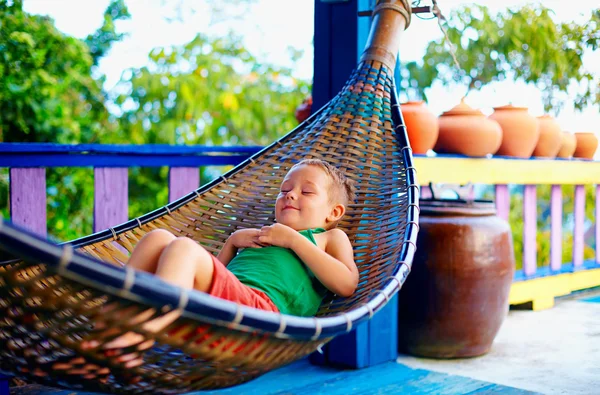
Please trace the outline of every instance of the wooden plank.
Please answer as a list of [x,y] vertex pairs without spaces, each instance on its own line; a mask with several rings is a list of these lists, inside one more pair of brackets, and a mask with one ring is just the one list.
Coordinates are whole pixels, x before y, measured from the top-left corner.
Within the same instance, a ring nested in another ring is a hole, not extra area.
[[551,249],[550,266],[552,270],[560,270],[562,263],[562,224],[563,226],[562,217],[562,190],[560,185],[552,185],[551,190]]
[[585,189],[584,185],[575,185],[574,208],[574,212],[575,220],[573,238],[573,263],[575,267],[580,267],[583,265],[584,255],[585,211]]
[[495,186],[495,203],[498,217],[499,217],[507,221],[509,220],[510,206],[510,195],[508,185],[504,184],[499,184]]
[[169,170],[169,202],[174,201],[198,188],[200,183],[200,173],[198,167],[171,167]]
[[386,362],[396,360],[398,353],[398,295],[395,295],[387,304],[384,308],[374,315],[368,323],[369,327],[368,348],[368,366],[374,366]]
[[558,184],[564,185],[581,184],[597,184],[600,171],[600,161],[567,160],[531,159],[526,160],[522,159],[496,158],[489,159],[485,158],[472,158],[440,155],[436,157],[414,157],[419,183],[424,186],[430,182],[438,183],[438,182],[464,185],[468,183],[493,185],[500,184],[517,184],[521,185],[534,184],[540,185],[545,184],[549,185]]
[[369,339],[369,329],[368,322],[364,322],[357,326],[354,330],[347,334],[339,336],[334,339],[327,345],[326,360],[328,365],[357,369],[369,366],[369,355],[368,351]]
[[95,185],[94,198],[94,232],[98,232],[105,229],[111,228],[128,220],[128,168],[94,168],[94,181]]
[[524,221],[523,238],[523,269],[526,275],[531,275],[535,274],[537,267],[537,206],[536,185],[524,185],[523,212]]
[[25,228],[39,235],[43,236],[47,236],[46,179],[46,169],[42,168],[11,168],[9,173],[10,175],[10,205],[11,221],[15,224]]

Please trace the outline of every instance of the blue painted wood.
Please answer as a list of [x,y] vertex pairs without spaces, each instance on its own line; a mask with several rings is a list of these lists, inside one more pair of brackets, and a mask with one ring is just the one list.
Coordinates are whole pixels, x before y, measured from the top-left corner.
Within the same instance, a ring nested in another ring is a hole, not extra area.
[[591,259],[584,261],[582,266],[576,266],[571,262],[567,263],[563,263],[559,269],[555,270],[548,266],[540,267],[536,271],[533,275],[528,275],[522,270],[516,271],[512,282],[526,281],[538,278],[570,273],[577,272],[584,270],[600,269],[600,264],[595,261],[595,259]]
[[252,154],[264,148],[260,146],[215,146],[193,145],[189,146],[179,145],[153,144],[142,145],[88,144],[69,145],[65,144],[43,143],[0,143],[0,153],[84,153],[88,154],[101,153],[124,154],[156,154],[183,155],[207,153],[229,153]]
[[0,395],[10,395],[9,380],[10,378],[1,374],[0,375]]
[[373,317],[368,323],[369,329],[368,343],[369,366],[373,366],[384,362],[393,361],[397,358],[398,348],[398,294],[396,294],[387,304],[384,308],[377,313]]
[[217,166],[230,165],[236,165],[251,156],[246,154],[222,156],[182,156],[177,154],[171,155],[157,155],[148,153],[143,155],[129,154],[121,154],[117,155],[109,154],[99,154],[95,155],[79,154],[44,154],[40,153],[32,154],[4,154],[0,155],[0,167],[117,167],[159,167],[163,166],[180,167],[196,167],[213,165]]
[[322,107],[342,89],[358,62],[359,57],[363,50],[370,26],[369,18],[364,18],[360,20],[357,16],[358,11],[369,9],[370,0],[360,0],[342,3],[329,4],[316,0],[315,5],[314,67],[313,90],[313,108],[318,109]]
[[377,313],[367,322],[361,324],[353,331],[347,334],[339,336],[323,347],[323,353],[313,353],[310,357],[310,362],[316,365],[325,365],[348,368],[360,369],[395,360],[397,356],[398,295],[395,295],[384,308]]
[[[444,394],[448,395],[461,394],[534,394],[532,392],[479,380],[420,369],[415,369],[394,362],[390,362],[359,371],[351,370],[341,370],[325,367],[312,366],[305,360],[301,360],[244,384],[220,390],[191,392],[187,395],[266,395],[287,393],[300,395],[305,394],[313,395],[320,394],[334,395],[361,394]],[[98,395],[88,392],[75,392],[71,390],[56,390],[33,385],[13,390],[14,395]]]

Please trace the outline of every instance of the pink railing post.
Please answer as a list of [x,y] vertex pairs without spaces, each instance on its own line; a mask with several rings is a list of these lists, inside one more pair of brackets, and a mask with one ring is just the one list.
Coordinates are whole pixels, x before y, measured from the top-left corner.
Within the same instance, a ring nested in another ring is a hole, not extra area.
[[523,245],[523,268],[525,275],[531,275],[535,274],[537,266],[537,206],[536,185],[525,185],[524,190],[523,212],[524,218]]
[[47,236],[46,185],[46,168],[11,168],[9,173],[10,175],[10,205],[11,221],[15,224],[20,226],[42,236]]
[[128,168],[94,168],[94,182],[95,186],[94,195],[94,232],[96,232],[113,227],[128,220]]
[[560,270],[562,265],[562,189],[561,185],[552,185],[551,190],[551,249],[550,266],[551,270],[556,271]]
[[596,255],[596,263],[600,265],[600,184],[596,185],[595,208],[595,233]]
[[507,221],[509,220],[510,204],[510,196],[509,192],[508,185],[504,184],[499,184],[495,186],[495,200],[497,215],[501,218]]
[[584,185],[575,185],[574,207],[575,223],[573,241],[573,263],[575,268],[579,268],[583,265],[584,257],[584,235],[585,213],[585,189]]
[[169,202],[174,201],[198,188],[200,183],[200,175],[198,167],[173,167],[169,169]]

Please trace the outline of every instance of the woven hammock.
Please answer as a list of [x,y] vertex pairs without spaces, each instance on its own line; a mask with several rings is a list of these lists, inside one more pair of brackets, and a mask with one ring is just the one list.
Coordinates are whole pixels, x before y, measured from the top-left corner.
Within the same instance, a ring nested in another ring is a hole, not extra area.
[[[369,42],[358,65],[339,94],[297,128],[214,181],[171,204],[116,227],[59,246],[6,223],[0,225],[0,251],[10,259],[0,264],[0,371],[51,386],[117,393],[174,393],[230,386],[241,383],[312,353],[335,336],[346,333],[381,309],[402,285],[410,270],[418,228],[418,193],[412,157],[395,92],[393,75],[400,34],[411,19],[407,0],[380,0],[375,9]],[[281,180],[292,165],[305,158],[320,158],[333,164],[357,182],[357,196],[340,225],[352,242],[360,277],[357,291],[349,298],[326,297],[316,317],[297,317],[258,310],[171,285],[150,274],[136,271],[123,265],[141,236],[155,229],[166,229],[176,235],[192,238],[213,253],[217,253],[229,235],[237,229],[260,227],[274,223],[274,204]],[[154,346],[141,352],[135,345],[121,351],[125,354],[138,351],[144,363],[134,368],[126,368],[101,346],[130,330],[155,341]],[[131,318],[154,307],[152,319],[177,308],[182,315],[158,334],[144,331],[142,323],[132,324]],[[92,349],[82,348],[82,342],[94,340],[101,345]]]

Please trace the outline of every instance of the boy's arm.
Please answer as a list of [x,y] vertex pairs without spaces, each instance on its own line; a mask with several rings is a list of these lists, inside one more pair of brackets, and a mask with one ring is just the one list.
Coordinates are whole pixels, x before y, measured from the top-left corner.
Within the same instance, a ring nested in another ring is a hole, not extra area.
[[[334,229],[327,232],[325,250],[322,250],[305,237],[292,229],[287,227],[280,229],[286,235],[279,239],[277,231],[273,232],[265,229],[270,227],[264,227],[259,241],[292,249],[301,260],[305,263],[324,286],[339,296],[348,297],[354,293],[358,283],[358,270],[354,261],[352,246],[346,234],[341,229]],[[280,227],[285,225],[277,224],[272,227]]]
[[226,240],[226,241],[224,245],[220,251],[217,257],[217,258],[223,265],[227,266],[228,263],[236,256],[238,249],[233,243],[231,237]]

